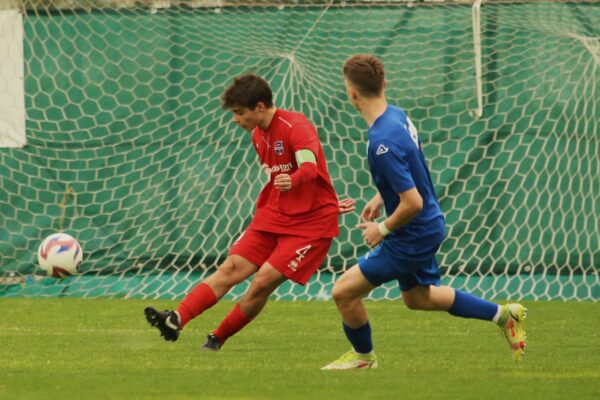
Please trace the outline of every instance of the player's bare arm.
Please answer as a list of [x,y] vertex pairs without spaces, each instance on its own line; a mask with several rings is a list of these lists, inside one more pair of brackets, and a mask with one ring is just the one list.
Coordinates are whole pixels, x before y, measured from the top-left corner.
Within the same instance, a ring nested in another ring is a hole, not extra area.
[[363,230],[363,236],[367,244],[371,247],[377,246],[387,234],[409,223],[422,210],[423,204],[423,199],[415,187],[404,192],[399,193],[400,202],[396,210],[387,219],[380,223],[372,222],[364,222],[356,226]]
[[369,222],[375,220],[381,216],[381,210],[384,204],[383,200],[378,191],[373,198],[366,204],[361,214],[361,218],[363,222]]

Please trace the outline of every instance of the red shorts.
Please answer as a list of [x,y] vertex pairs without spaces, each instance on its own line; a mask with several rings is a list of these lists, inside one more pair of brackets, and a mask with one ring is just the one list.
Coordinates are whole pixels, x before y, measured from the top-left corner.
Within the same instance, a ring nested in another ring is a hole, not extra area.
[[238,239],[231,248],[228,255],[238,255],[260,267],[267,262],[289,279],[303,286],[317,270],[326,257],[333,238],[310,238],[266,232],[248,228]]

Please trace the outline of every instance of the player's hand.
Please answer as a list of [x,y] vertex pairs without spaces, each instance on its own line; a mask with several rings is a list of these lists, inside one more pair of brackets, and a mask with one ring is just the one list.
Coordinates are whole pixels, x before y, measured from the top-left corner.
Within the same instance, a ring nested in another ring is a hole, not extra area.
[[355,226],[363,230],[363,236],[367,244],[372,248],[378,245],[383,239],[383,237],[380,232],[378,228],[378,223],[374,222],[364,222]]
[[286,174],[280,174],[275,177],[274,182],[274,187],[278,190],[282,192],[284,192],[289,191],[292,187],[292,181],[290,175]]
[[355,201],[352,199],[346,199],[339,201],[339,214],[343,214],[354,211],[356,210]]
[[383,202],[380,196],[376,196],[367,203],[361,214],[361,218],[363,222],[371,222],[380,217],[381,215],[381,209],[383,205]]

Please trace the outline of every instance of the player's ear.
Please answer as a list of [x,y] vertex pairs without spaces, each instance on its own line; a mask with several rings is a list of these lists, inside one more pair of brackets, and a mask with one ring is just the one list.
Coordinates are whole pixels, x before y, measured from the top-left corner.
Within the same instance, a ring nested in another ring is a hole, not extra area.
[[348,93],[351,100],[357,100],[358,98],[358,93],[353,87],[349,85],[347,88],[348,88]]
[[259,101],[256,106],[254,110],[257,111],[263,111],[267,108],[266,107],[264,103]]

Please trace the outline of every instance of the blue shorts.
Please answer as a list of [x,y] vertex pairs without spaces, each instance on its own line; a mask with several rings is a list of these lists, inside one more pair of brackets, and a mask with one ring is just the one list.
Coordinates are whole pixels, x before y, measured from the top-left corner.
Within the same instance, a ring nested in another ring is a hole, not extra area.
[[429,248],[414,254],[404,252],[396,246],[391,244],[389,240],[384,240],[383,242],[365,255],[359,258],[358,264],[361,271],[366,278],[372,285],[377,286],[393,280],[397,280],[401,291],[407,291],[417,286],[439,286],[441,282],[440,272],[436,258],[436,253],[441,242]]

